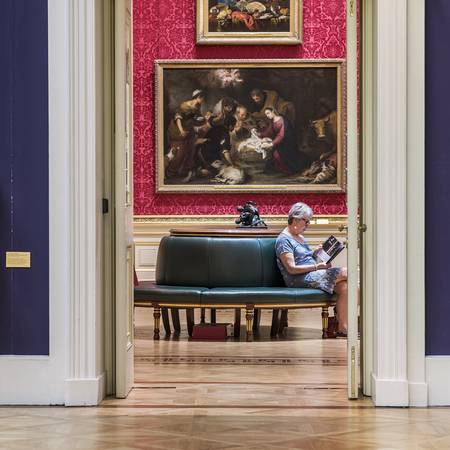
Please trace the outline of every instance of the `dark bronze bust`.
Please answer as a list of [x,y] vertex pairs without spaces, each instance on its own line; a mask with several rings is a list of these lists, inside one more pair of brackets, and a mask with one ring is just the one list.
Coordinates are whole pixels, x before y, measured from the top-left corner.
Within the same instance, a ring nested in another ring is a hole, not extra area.
[[239,217],[234,222],[240,227],[251,227],[268,228],[264,221],[260,218],[258,210],[255,202],[251,201],[247,201],[243,206],[239,206],[236,208],[239,213]]

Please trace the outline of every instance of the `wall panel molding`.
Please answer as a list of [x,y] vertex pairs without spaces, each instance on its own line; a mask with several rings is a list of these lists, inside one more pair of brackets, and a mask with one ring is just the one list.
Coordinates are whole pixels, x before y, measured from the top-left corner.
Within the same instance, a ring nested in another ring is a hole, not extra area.
[[[70,102],[70,206],[70,253],[71,257],[70,294],[68,317],[69,342],[68,353],[68,368],[66,376],[66,404],[75,405],[97,404],[104,396],[101,372],[98,361],[102,343],[98,333],[103,320],[99,306],[102,294],[99,279],[98,240],[97,217],[101,210],[97,206],[97,142],[96,111],[99,106],[96,102],[96,92],[102,87],[96,84],[96,4],[88,0],[70,0],[70,43]],[[92,391],[100,393],[96,396],[92,395]],[[79,385],[85,386],[80,390]],[[96,382],[98,386],[92,387]]]
[[407,0],[376,0],[374,4],[375,27],[374,31],[375,59],[375,127],[377,133],[374,151],[376,168],[375,187],[376,198],[375,241],[374,256],[376,265],[374,307],[374,359],[372,392],[374,401],[377,406],[409,406],[407,374],[407,345],[406,341],[407,313],[406,291],[407,243],[406,239],[407,197],[406,183],[407,177],[407,160],[406,156],[407,132],[407,8]]
[[423,407],[428,405],[425,360],[425,221],[426,214],[425,209],[425,0],[408,0],[408,41],[407,53],[408,57],[407,112],[407,250],[407,337],[409,396],[409,406]]
[[64,404],[65,387],[64,381],[67,364],[67,330],[68,326],[67,315],[70,256],[68,233],[69,223],[69,176],[68,171],[69,163],[69,67],[68,63],[69,45],[69,0],[48,0],[48,50],[49,160],[49,234],[51,238],[49,242],[49,356],[0,356],[0,404],[13,405],[49,405]]
[[426,356],[426,375],[428,391],[428,404],[431,406],[446,406],[450,405],[450,385],[449,381],[450,365],[450,356]]

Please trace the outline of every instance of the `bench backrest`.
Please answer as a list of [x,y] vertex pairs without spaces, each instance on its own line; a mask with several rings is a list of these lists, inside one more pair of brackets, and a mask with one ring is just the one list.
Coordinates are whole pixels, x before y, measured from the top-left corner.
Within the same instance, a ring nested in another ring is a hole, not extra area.
[[164,285],[186,286],[209,287],[237,287],[284,286],[284,282],[277,266],[275,252],[275,238],[265,237],[234,238],[230,237],[193,237],[169,236],[162,239],[158,251],[156,274],[156,283]]

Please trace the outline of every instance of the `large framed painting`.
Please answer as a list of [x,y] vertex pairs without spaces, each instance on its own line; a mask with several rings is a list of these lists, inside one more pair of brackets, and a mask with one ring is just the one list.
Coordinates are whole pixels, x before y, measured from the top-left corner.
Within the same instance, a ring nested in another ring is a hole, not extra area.
[[156,151],[157,159],[156,188],[158,192],[340,192],[345,190],[344,168],[345,163],[343,95],[344,65],[343,61],[253,60],[193,60],[189,61],[156,61]]
[[244,0],[197,0],[197,44],[231,44],[235,45],[244,44],[301,44],[302,22],[302,0],[262,0],[258,1]]

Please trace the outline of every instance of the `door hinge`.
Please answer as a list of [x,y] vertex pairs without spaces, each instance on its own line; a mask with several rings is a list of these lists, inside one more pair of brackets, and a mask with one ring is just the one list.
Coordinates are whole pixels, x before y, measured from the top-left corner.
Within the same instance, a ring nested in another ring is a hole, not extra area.
[[365,224],[359,224],[358,227],[358,231],[362,232],[366,232],[367,230],[367,225]]

